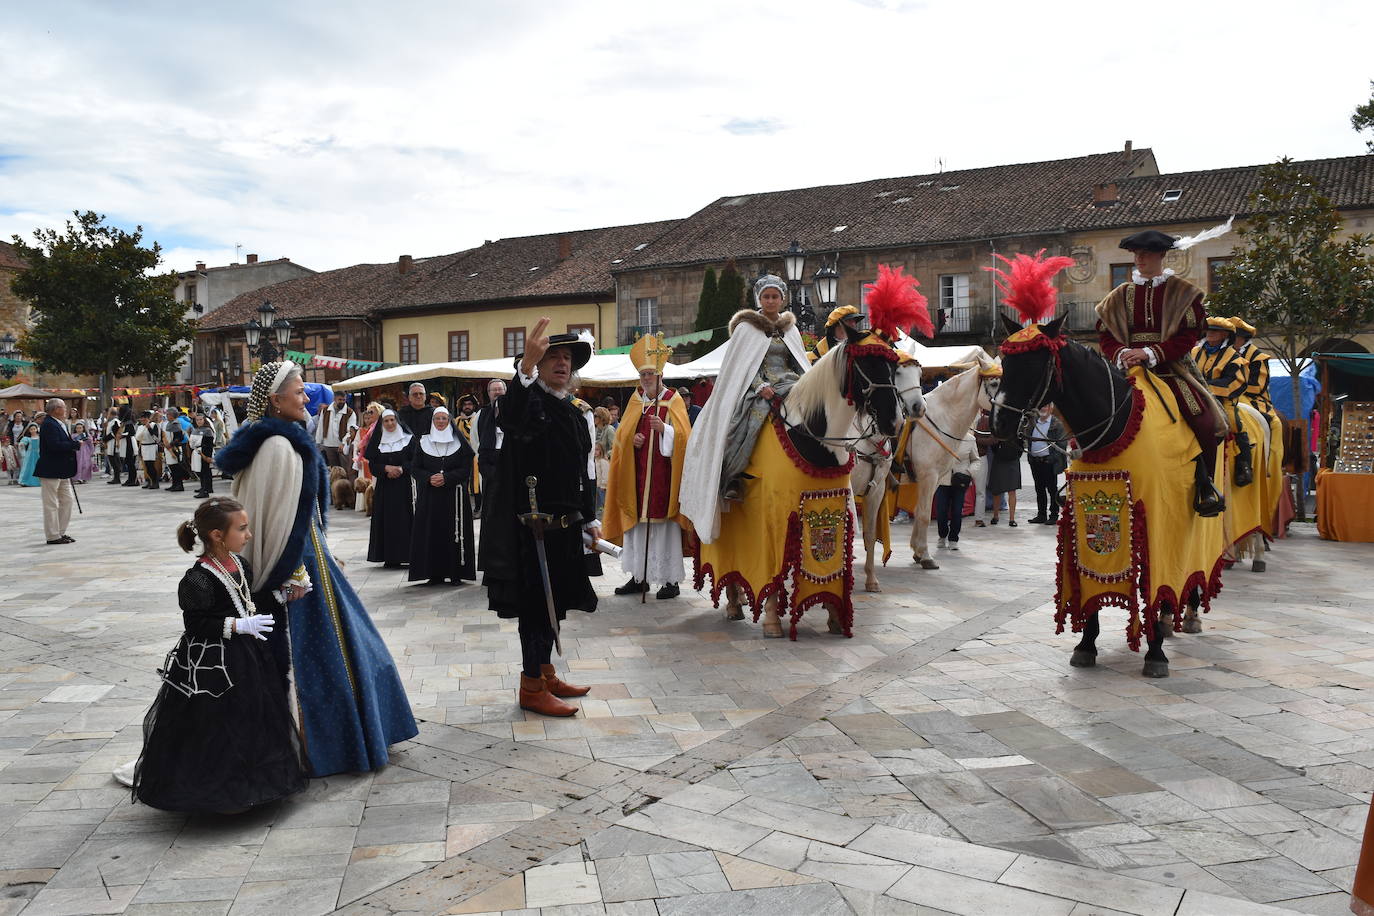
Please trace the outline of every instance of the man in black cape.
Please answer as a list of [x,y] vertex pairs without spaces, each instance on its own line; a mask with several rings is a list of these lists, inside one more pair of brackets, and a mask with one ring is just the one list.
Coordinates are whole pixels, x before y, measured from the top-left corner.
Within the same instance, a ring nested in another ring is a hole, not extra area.
[[398,420],[405,430],[418,438],[429,433],[434,410],[434,406],[427,403],[425,384],[419,382],[412,382],[407,389],[407,402],[396,410]]
[[533,533],[518,517],[531,511],[526,477],[537,477],[536,493],[539,512],[554,516],[543,535],[556,615],[561,622],[570,608],[593,612],[598,602],[588,576],[589,564],[583,545],[584,529],[599,539],[601,526],[595,515],[596,486],[589,405],[572,395],[573,373],[591,357],[591,342],[570,333],[545,336],[550,319],[541,317],[527,336],[525,352],[517,358],[517,371],[501,401],[498,423],[505,436],[494,485],[485,498],[480,553],[490,606],[500,617],[517,619],[523,653],[519,701],[521,708],[552,716],[574,716],[578,708],[560,699],[585,696],[591,688],[571,686],[559,679],[551,662],[555,635],[550,619]]

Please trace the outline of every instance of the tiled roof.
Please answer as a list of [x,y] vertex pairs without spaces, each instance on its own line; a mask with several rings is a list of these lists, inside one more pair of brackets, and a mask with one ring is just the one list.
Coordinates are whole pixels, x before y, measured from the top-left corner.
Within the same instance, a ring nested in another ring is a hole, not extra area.
[[918,245],[941,241],[1059,230],[1065,217],[1084,199],[1091,205],[1093,186],[1135,173],[1157,173],[1152,151],[1143,148],[1127,154],[1123,151],[1052,161],[1009,165],[721,198],[696,213],[644,252],[615,269],[622,270],[651,266],[719,261],[731,257],[778,254],[795,238],[808,252]]
[[264,300],[270,300],[277,311],[278,317],[296,321],[312,319],[367,316],[420,282],[422,270],[433,268],[436,262],[445,262],[462,256],[466,252],[415,261],[409,272],[401,273],[396,262],[357,265],[290,279],[239,295],[200,320],[200,330],[211,330],[240,325],[253,318]]
[[0,241],[0,268],[7,269],[22,270],[27,269],[27,264],[19,256],[15,247],[11,244],[6,242]]
[[[418,283],[397,294],[381,311],[391,313],[458,304],[479,304],[536,298],[574,296],[613,296],[614,284],[611,272],[618,259],[625,260],[639,251],[650,250],[661,235],[679,225],[680,220],[658,222],[503,239],[488,243],[441,264],[425,265]],[[560,260],[560,246],[565,246],[566,257]]]
[[[1249,195],[1260,186],[1260,165],[1137,177],[1118,181],[1118,203],[1110,207],[1095,207],[1090,199],[1080,202],[1063,221],[1069,229],[1146,226],[1225,219],[1230,216],[1246,214]],[[1316,186],[1339,208],[1374,207],[1374,154],[1350,157],[1294,162],[1293,167],[1312,178]]]
[[[289,280],[239,295],[201,320],[202,331],[240,325],[254,317],[264,298],[272,302],[280,317],[294,320],[363,316],[465,304],[488,303],[544,297],[613,296],[612,261],[632,255],[638,246],[652,244],[663,232],[676,226],[678,220],[504,239],[452,254],[416,260],[406,273],[401,273],[396,263],[358,265]],[[559,260],[560,243],[571,249],[568,257]]]
[[[1123,151],[1069,159],[721,198],[687,219],[648,250],[619,266],[615,270],[721,261],[729,257],[776,256],[794,239],[813,252],[926,245],[965,240],[1118,227],[1123,228],[1212,220],[1245,213],[1247,195],[1259,185],[1259,165],[1163,175],[1158,174],[1152,150],[1134,150],[1129,169]],[[1374,207],[1374,155],[1295,162],[1295,166],[1312,177],[1338,208]],[[1094,205],[1094,186],[1115,182],[1119,201],[1113,206]],[[1175,200],[1164,199],[1167,191],[1180,191]]]

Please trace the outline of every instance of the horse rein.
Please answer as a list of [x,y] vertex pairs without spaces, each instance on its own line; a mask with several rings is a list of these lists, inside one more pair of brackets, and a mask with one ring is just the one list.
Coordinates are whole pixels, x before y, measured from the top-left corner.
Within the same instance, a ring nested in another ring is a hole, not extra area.
[[[1047,361],[1045,371],[1036,394],[1024,408],[1017,408],[993,398],[994,409],[1005,409],[1019,415],[1016,438],[1028,448],[1033,441],[1046,442],[1054,449],[1069,457],[1070,451],[1058,445],[1056,441],[1032,435],[1040,406],[1049,393],[1055,369],[1055,360]],[[1131,402],[1131,392],[1128,388],[1122,400],[1118,402],[1115,395],[1115,376],[1103,355],[1094,351],[1089,351],[1104,363],[1109,383],[1109,400],[1112,405],[1111,411],[1104,419],[1093,424],[1081,431],[1076,431],[1072,434],[1079,439],[1102,426],[1101,431],[1090,444],[1079,446],[1079,452],[1091,452],[1102,444],[1119,414]]]

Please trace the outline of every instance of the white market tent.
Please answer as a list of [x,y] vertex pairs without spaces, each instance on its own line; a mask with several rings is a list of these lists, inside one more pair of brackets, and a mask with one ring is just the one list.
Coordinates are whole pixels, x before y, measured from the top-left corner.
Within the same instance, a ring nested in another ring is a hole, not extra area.
[[[379,370],[331,384],[332,390],[345,392],[437,378],[508,379],[513,373],[513,359],[503,358],[409,365]],[[638,375],[629,356],[625,354],[595,354],[578,373],[582,385],[593,387],[630,387],[638,383]],[[898,348],[916,357],[924,369],[934,369],[975,363],[987,353],[977,345],[941,347],[928,347],[909,337],[902,337],[897,344]],[[699,378],[713,378],[719,374],[729,347],[728,341],[700,358],[681,365],[668,364],[664,379],[670,383],[687,383]]]
[[[494,378],[509,379],[514,371],[513,360],[509,358],[490,359],[408,365],[379,370],[331,384],[333,391],[350,391],[438,378],[490,379]],[[581,385],[595,387],[629,387],[638,384],[638,374],[629,356],[625,354],[593,355],[578,374]],[[668,382],[688,382],[706,373],[686,372],[685,367],[669,366],[664,374]]]

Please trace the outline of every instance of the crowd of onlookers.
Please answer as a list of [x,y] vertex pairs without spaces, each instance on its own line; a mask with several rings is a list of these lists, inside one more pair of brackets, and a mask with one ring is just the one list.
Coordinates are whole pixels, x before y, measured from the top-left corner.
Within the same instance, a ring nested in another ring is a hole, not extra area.
[[[207,412],[189,412],[176,407],[156,408],[135,413],[127,404],[91,418],[62,419],[62,427],[77,446],[75,451],[76,467],[72,484],[84,484],[99,476],[109,483],[159,490],[165,482],[170,492],[183,492],[187,480],[197,480],[196,497],[204,497],[213,492],[212,454],[215,448],[227,441],[228,433],[222,413],[217,409]],[[23,410],[15,410],[6,417],[0,435],[0,466],[10,485],[40,486],[40,476],[34,473],[42,457],[40,430],[51,409],[44,409],[27,416]]]

